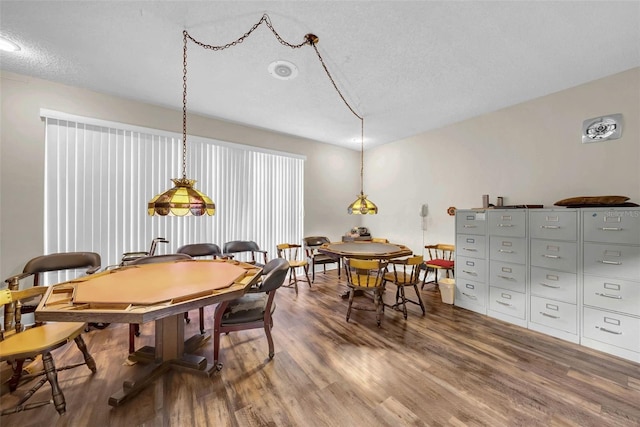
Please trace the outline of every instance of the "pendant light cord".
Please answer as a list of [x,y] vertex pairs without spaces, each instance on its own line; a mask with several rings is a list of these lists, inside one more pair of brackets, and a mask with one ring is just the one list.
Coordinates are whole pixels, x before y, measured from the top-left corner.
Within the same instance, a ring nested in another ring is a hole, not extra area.
[[[321,55],[316,46],[316,41],[312,40],[308,40],[314,49],[323,68],[325,72],[332,84],[334,88],[344,103],[354,116],[360,120],[361,124],[361,169],[360,173],[361,183],[361,194],[364,194],[363,189],[364,160],[364,118],[356,112],[346,100],[329,71]],[[310,34],[306,36],[309,39]]]
[[359,119],[361,123],[361,169],[360,173],[361,183],[361,194],[363,194],[364,154],[364,118],[355,111],[347,101],[338,87],[327,67],[316,45],[319,39],[313,34],[309,34],[305,35],[305,41],[299,44],[289,43],[280,36],[273,26],[269,16],[265,13],[258,22],[251,27],[245,34],[233,41],[222,45],[211,45],[203,43],[195,39],[185,30],[183,30],[183,39],[184,43],[183,54],[183,161],[182,165],[183,171],[183,179],[186,179],[186,150],[187,128],[187,110],[186,106],[187,96],[187,42],[190,40],[202,48],[217,51],[223,50],[237,45],[241,43],[247,38],[263,23],[267,26],[281,44],[294,49],[300,48],[306,45],[312,46],[327,76],[343,102],[353,115]]

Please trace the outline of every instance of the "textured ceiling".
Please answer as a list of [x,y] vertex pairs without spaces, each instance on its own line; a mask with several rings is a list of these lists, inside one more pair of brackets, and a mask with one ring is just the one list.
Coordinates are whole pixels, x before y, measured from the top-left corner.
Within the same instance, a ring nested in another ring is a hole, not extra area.
[[[365,120],[365,147],[386,143],[558,91],[640,65],[640,1],[528,1],[508,2],[486,1],[355,1],[222,2],[216,1],[0,1],[0,33],[23,46],[22,52],[0,54],[1,69],[180,110],[182,106],[182,31],[186,28],[194,38],[206,44],[223,45],[239,38],[267,12],[276,31],[289,43],[300,44],[308,32],[319,36],[318,50],[346,99]],[[339,99],[311,46],[294,49],[281,45],[264,24],[241,44],[223,51],[205,50],[190,42],[188,62],[188,108],[190,112],[359,149],[360,122]],[[299,67],[297,79],[286,81],[271,78],[266,67],[275,60],[288,60]]]

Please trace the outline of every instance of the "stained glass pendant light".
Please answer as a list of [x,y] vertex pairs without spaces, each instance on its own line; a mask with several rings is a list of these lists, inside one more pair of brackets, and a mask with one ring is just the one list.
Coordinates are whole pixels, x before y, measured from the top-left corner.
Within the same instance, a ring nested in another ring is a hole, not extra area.
[[174,187],[162,193],[155,196],[148,204],[148,213],[151,217],[156,214],[163,216],[201,216],[205,214],[210,215],[215,215],[215,204],[210,198],[201,192],[194,188],[195,180],[186,178],[187,132],[186,103],[187,93],[187,36],[185,31],[183,34],[184,45],[183,52],[183,127],[182,150],[182,178],[178,178],[172,179]]
[[360,175],[361,189],[360,193],[358,197],[354,202],[349,205],[347,210],[349,214],[378,214],[378,207],[374,203],[367,199],[367,195],[364,194],[363,187],[364,159],[364,121],[360,116],[361,122],[361,166]]

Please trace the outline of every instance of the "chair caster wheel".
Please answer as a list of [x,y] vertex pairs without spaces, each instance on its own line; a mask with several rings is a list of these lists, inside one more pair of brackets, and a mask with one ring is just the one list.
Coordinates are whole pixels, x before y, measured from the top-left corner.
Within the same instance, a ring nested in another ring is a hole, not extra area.
[[137,337],[141,336],[140,335],[140,332],[136,332],[133,334]]
[[186,323],[189,324],[191,320],[192,319],[189,318],[185,319]]
[[269,353],[269,359],[273,359],[274,355],[276,354],[273,353]]
[[216,363],[215,366],[216,371],[221,371],[223,367],[223,364],[221,363]]

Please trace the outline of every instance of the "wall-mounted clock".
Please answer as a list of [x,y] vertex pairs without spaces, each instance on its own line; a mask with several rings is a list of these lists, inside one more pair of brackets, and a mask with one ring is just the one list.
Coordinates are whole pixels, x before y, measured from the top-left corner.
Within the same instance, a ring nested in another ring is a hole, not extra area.
[[582,127],[582,143],[600,142],[601,141],[612,140],[620,138],[622,133],[622,114],[613,114],[611,115],[598,117],[585,120]]

